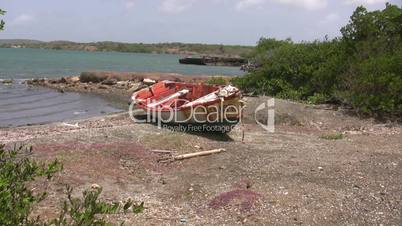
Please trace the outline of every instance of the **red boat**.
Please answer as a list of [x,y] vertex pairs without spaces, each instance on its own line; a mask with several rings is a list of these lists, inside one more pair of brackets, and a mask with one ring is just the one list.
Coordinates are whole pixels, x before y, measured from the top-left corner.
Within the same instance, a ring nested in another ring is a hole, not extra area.
[[186,83],[167,81],[163,81],[155,84],[154,85],[136,92],[132,96],[132,100],[136,107],[145,111],[151,120],[169,124],[194,124],[198,125],[202,124],[211,125],[233,125],[239,123],[241,112],[241,93],[239,89],[230,85],[226,86]]

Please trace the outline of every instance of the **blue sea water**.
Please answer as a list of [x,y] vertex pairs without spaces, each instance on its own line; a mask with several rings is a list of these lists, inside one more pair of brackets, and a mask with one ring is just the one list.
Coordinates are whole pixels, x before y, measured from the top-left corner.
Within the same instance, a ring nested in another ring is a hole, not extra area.
[[220,67],[210,66],[182,65],[178,63],[180,56],[176,55],[160,54],[124,53],[114,52],[95,52],[75,51],[57,50],[35,49],[24,49],[0,48],[0,79],[7,79],[11,78],[16,79],[22,78],[24,79],[38,77],[56,77],[74,75],[79,75],[82,71],[95,70],[120,71],[155,72],[166,72],[179,73],[189,75],[198,75],[202,74],[211,75],[240,75],[242,73],[238,67]]

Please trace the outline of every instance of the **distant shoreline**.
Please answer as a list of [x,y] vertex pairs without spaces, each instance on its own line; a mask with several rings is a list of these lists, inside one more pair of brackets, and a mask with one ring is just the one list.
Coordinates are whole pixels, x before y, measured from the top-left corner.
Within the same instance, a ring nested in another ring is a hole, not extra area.
[[174,54],[178,55],[195,56],[193,55],[204,56],[237,57],[243,57],[247,58],[253,50],[254,46],[231,45],[213,44],[200,44],[196,43],[192,44],[184,43],[158,43],[154,44],[134,43],[126,43],[103,41],[105,42],[98,42],[82,43],[67,41],[55,41],[45,42],[36,40],[18,39],[0,39],[0,48],[26,48],[43,49],[66,50],[75,50],[93,52],[115,52],[138,53]]

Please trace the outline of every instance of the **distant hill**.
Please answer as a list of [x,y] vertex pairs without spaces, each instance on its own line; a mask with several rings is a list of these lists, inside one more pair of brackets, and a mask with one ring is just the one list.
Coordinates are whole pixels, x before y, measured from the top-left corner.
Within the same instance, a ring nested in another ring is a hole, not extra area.
[[0,39],[0,47],[5,48],[37,48],[61,50],[99,51],[131,52],[140,53],[164,53],[169,54],[192,55],[224,56],[228,57],[247,57],[253,51],[254,47],[250,46],[231,45],[211,44],[205,44],[173,43],[159,43],[155,44],[133,43],[123,43],[106,41],[102,42],[83,43],[79,43],[68,41],[58,41],[44,42],[35,40],[17,39]]
[[36,40],[24,39],[0,39],[0,45],[7,44],[15,45],[32,44],[37,44],[44,43],[44,42]]

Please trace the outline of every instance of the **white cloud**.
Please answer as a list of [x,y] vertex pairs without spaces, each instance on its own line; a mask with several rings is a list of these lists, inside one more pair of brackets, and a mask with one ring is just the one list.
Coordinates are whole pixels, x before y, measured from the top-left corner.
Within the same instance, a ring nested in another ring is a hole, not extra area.
[[265,3],[265,0],[240,0],[236,5],[236,9],[239,10],[244,10],[244,9],[260,7]]
[[30,23],[35,20],[35,17],[31,15],[27,14],[22,14],[18,16],[13,19],[10,23],[10,25],[25,25]]
[[197,0],[164,0],[161,5],[160,7],[160,11],[167,13],[179,13],[184,11],[191,7],[195,2]]
[[347,4],[364,5],[371,5],[375,4],[388,2],[390,0],[345,0],[344,2]]
[[[270,0],[270,2],[278,4],[287,5],[295,7],[303,8],[309,10],[314,10],[321,9],[326,7],[328,3],[327,0]],[[242,10],[250,8],[260,8],[267,3],[267,0],[241,0],[237,2],[236,7],[237,10]],[[377,1],[375,0],[370,0],[373,1]]]
[[126,9],[130,9],[134,7],[135,5],[135,1],[133,0],[127,0],[125,3],[125,7]]
[[328,3],[327,0],[272,0],[279,3],[293,6],[300,7],[310,10],[314,10],[321,9],[326,7]]
[[319,24],[323,25],[336,22],[340,20],[342,18],[336,13],[332,13],[328,14],[328,15],[324,17],[324,19],[319,22]]

